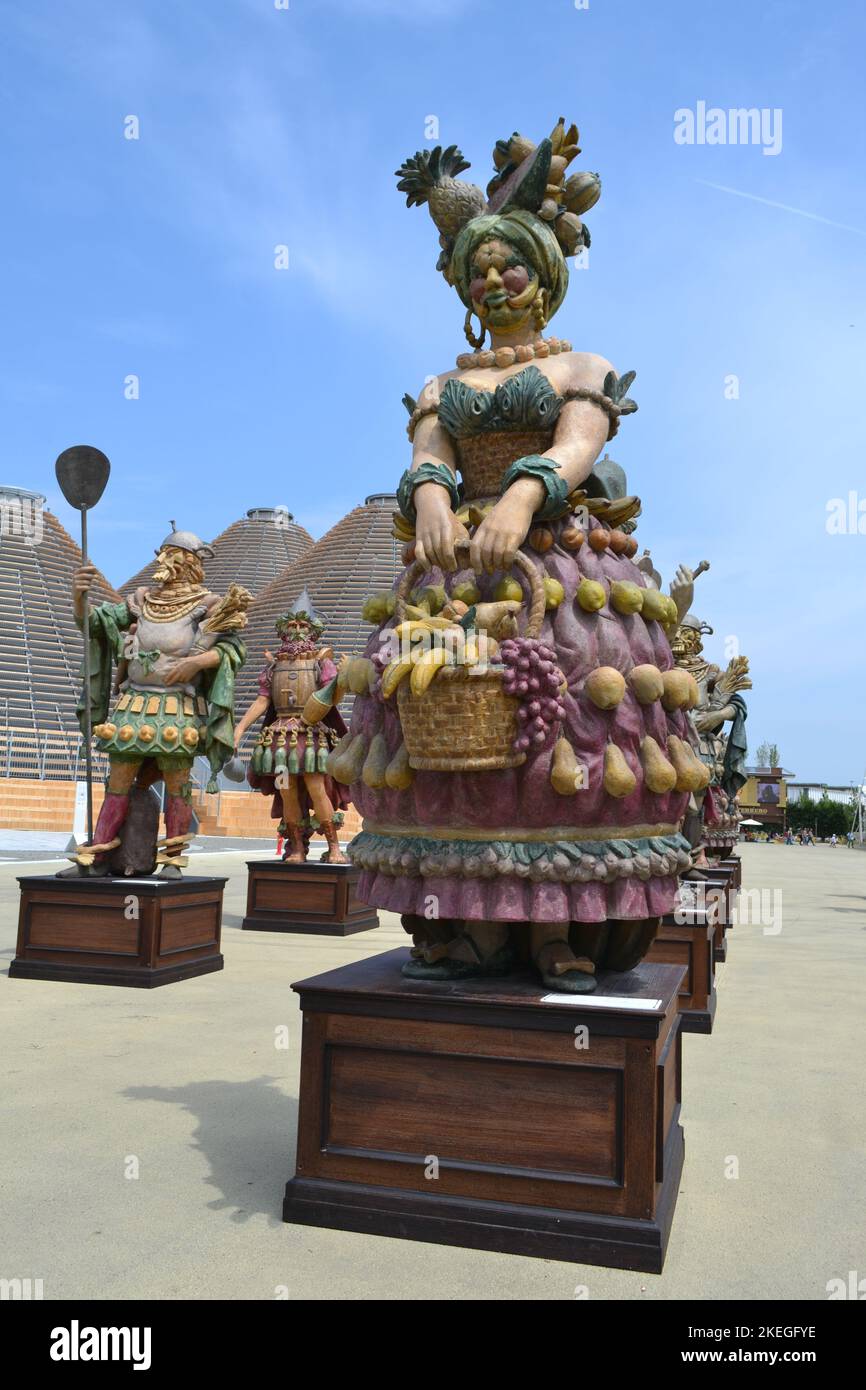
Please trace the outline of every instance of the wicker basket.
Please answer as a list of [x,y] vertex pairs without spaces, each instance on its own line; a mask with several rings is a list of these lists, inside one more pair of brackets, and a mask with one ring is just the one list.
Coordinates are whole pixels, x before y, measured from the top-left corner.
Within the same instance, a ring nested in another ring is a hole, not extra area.
[[[517,712],[519,700],[502,690],[502,670],[487,670],[472,674],[471,668],[444,666],[421,697],[413,694],[408,681],[402,681],[397,694],[400,720],[411,767],[418,770],[463,771],[495,770],[520,765],[525,761],[525,752],[515,752],[513,746],[518,731]],[[525,636],[538,637],[545,610],[545,589],[537,567],[520,551],[514,562],[526,577],[530,588],[530,604]],[[403,621],[408,594],[426,569],[417,563],[405,572],[397,591],[395,623]]]

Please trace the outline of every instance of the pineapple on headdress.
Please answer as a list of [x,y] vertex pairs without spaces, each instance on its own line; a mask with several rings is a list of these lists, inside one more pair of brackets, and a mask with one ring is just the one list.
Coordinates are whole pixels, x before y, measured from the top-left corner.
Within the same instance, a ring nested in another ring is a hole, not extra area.
[[450,257],[458,234],[473,219],[485,213],[504,213],[518,208],[532,213],[550,225],[566,257],[590,245],[589,233],[580,216],[600,198],[601,182],[597,173],[581,172],[564,179],[569,162],[580,152],[579,133],[574,123],[567,128],[561,116],[550,136],[537,144],[516,132],[510,138],[497,141],[493,152],[494,174],[484,194],[477,185],[456,177],[470,166],[456,145],[417,152],[396,171],[399,190],[407,194],[407,206],[427,204],[440,234],[441,253],[436,266],[450,282]]

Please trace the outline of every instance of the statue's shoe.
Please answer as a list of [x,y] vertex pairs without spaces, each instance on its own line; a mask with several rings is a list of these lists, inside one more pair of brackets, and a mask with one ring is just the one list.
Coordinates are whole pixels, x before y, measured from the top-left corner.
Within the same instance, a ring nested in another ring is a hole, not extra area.
[[92,878],[109,877],[110,867],[107,863],[95,863],[89,866],[74,864],[69,868],[59,872],[54,876],[61,879]]
[[162,867],[159,877],[163,879],[180,879],[183,877],[181,869],[176,865],[165,862]]
[[[446,956],[432,962],[422,959],[409,959],[402,968],[402,973],[406,978],[441,981],[506,975],[512,969],[514,961],[512,948],[507,945],[498,949],[485,959],[470,962]],[[464,934],[453,939],[457,942],[466,939]],[[473,949],[477,951],[473,942]]]
[[553,991],[559,993],[590,993],[595,991],[597,987],[597,980],[595,976],[579,970],[571,970],[559,975],[542,973],[541,977],[543,984]]

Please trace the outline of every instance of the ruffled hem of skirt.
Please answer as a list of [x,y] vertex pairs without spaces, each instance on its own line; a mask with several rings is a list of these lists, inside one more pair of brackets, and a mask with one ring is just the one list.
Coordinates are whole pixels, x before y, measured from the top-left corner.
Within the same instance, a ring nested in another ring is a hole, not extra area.
[[479,879],[394,877],[368,870],[360,875],[357,892],[361,900],[375,907],[396,913],[429,917],[431,901],[435,901],[437,918],[469,921],[478,920],[505,922],[565,922],[593,923],[611,920],[639,920],[661,917],[674,910],[679,880],[674,876],[656,877],[643,881],[637,878],[617,880],[613,883],[534,883],[511,876],[489,881]]
[[436,899],[437,916],[468,920],[597,922],[608,920],[633,920],[663,915],[674,910],[678,883],[676,874],[691,863],[689,842],[679,832],[665,836],[585,842],[518,843],[505,841],[437,841],[420,835],[386,836],[363,830],[349,845],[349,858],[362,869],[358,895],[371,905],[400,913],[428,915],[431,897]]

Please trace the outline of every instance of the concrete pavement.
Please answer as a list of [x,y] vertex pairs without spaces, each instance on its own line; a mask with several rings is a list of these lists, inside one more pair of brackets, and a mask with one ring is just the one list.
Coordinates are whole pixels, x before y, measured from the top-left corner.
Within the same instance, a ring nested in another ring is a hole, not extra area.
[[[686,1159],[665,1272],[653,1276],[282,1224],[280,1210],[284,1183],[293,1171],[299,1056],[299,1010],[289,982],[407,942],[396,918],[384,913],[380,930],[343,939],[241,933],[246,873],[240,853],[197,857],[195,872],[227,873],[223,972],[151,991],[0,979],[0,1034],[4,1071],[0,1177],[0,1278],[43,1279],[44,1298],[273,1299],[283,1287],[293,1299],[573,1299],[580,1285],[595,1299],[824,1299],[828,1280],[865,1273],[863,1069],[866,978],[866,859],[843,849],[750,845],[741,847],[747,888],[765,889],[764,911],[782,911],[782,923],[738,924],[730,934],[728,961],[718,969],[718,1011],[713,1036],[684,1038],[683,1118]],[[5,970],[14,953],[19,874],[46,871],[49,865],[0,865],[0,946]]]

